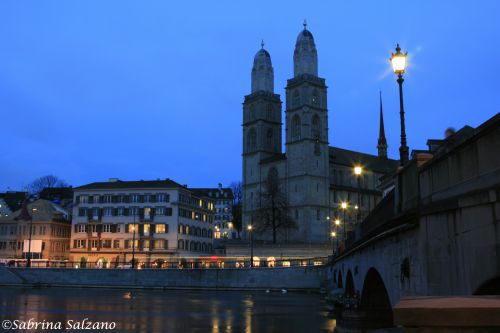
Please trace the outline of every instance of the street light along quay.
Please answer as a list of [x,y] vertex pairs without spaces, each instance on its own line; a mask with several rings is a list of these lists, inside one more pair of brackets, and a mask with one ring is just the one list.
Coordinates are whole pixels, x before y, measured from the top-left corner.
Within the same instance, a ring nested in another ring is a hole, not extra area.
[[394,72],[398,77],[397,81],[399,85],[400,107],[401,134],[401,144],[399,149],[400,153],[400,165],[403,166],[405,165],[409,158],[409,149],[407,145],[405,127],[404,109],[403,96],[403,90],[402,85],[404,81],[403,76],[406,70],[407,64],[407,53],[402,53],[398,43],[395,51],[397,53],[392,53],[390,59]]
[[343,211],[343,230],[344,238],[343,236],[344,242],[344,246],[345,248],[347,236],[346,231],[346,211],[348,207],[348,203],[346,202],[342,202],[341,205],[341,207]]
[[360,210],[361,204],[360,200],[361,192],[361,185],[360,183],[362,171],[363,171],[361,166],[360,165],[356,165],[355,167],[354,165],[354,173],[356,177],[357,185],[357,191],[358,189],[357,198],[357,205],[355,206],[356,212],[356,223],[359,223],[360,221]]
[[336,248],[334,241],[336,238],[336,232],[334,231],[331,232],[332,244],[332,254],[334,257]]
[[31,267],[31,256],[32,258],[31,250],[32,232],[32,226],[35,212],[37,211],[37,208],[33,207],[32,209],[32,213],[30,221],[29,230],[29,237],[28,250],[27,263],[26,267]]
[[253,227],[251,224],[247,226],[247,229],[250,235],[250,243],[251,247],[250,258],[250,267],[253,267]]

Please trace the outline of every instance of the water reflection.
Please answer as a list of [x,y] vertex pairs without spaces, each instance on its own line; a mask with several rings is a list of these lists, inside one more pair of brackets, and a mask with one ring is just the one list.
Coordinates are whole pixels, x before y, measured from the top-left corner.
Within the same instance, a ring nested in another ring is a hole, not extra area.
[[327,317],[324,303],[318,294],[289,293],[285,294],[280,293],[221,291],[134,291],[90,289],[36,289],[2,288],[0,295],[0,319],[16,319],[28,321],[31,317],[38,321],[60,321],[64,324],[69,320],[82,320],[87,317],[92,321],[114,321],[118,327],[113,332],[203,332],[222,333],[243,332],[247,333],[266,332],[333,332],[335,321]]

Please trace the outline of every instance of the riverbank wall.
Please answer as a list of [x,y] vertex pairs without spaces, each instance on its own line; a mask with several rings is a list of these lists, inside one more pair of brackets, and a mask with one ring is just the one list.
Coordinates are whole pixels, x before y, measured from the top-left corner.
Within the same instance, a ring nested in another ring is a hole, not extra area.
[[319,291],[326,279],[326,266],[307,266],[301,267],[227,269],[93,269],[39,268],[16,268],[0,267],[0,285],[8,286],[47,287],[88,287],[164,289],[201,289],[224,290],[256,290],[277,289]]

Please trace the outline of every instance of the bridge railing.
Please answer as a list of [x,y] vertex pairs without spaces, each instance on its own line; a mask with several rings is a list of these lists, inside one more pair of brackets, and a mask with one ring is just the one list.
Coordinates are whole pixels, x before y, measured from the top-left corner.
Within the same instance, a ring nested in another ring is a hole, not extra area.
[[[72,261],[35,261],[31,263],[31,268],[56,268],[79,269],[177,269],[246,269],[250,268],[261,269],[266,269],[294,267],[321,266],[328,264],[328,257],[317,257],[313,258],[278,259],[272,260],[254,260],[252,264],[249,258],[235,259],[228,260],[220,259],[213,259],[209,258],[168,260],[158,259],[147,262],[137,260],[133,266],[132,261],[113,262],[109,262],[102,260],[96,262]],[[27,260],[17,260],[5,265],[11,267],[27,267]]]

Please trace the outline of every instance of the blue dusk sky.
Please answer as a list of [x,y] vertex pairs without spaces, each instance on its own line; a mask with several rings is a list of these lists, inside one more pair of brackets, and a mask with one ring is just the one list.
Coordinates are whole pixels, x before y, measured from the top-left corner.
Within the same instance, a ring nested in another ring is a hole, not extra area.
[[250,73],[254,55],[259,49],[262,38],[271,55],[275,73],[275,92],[283,96],[286,80],[293,76],[293,49],[305,18],[318,48],[319,74],[327,80],[328,90],[330,145],[375,154],[379,122],[379,90],[382,90],[386,129],[390,157],[397,158],[399,142],[399,106],[397,85],[388,60],[397,42],[409,53],[409,64],[404,85],[407,133],[410,149],[424,149],[427,138],[442,138],[447,127],[477,126],[500,111],[500,19],[500,1],[131,1],[12,1],[0,1],[0,116],[1,121],[0,190],[20,190],[36,177],[51,173],[76,186],[115,177],[126,180],[169,178],[190,186],[217,186],[241,179],[242,123],[243,96],[250,93]]

